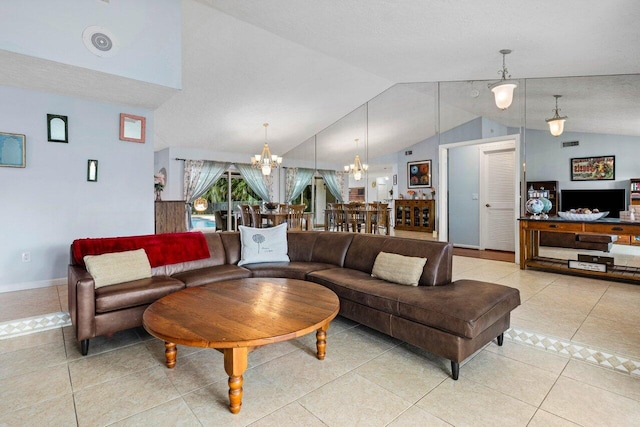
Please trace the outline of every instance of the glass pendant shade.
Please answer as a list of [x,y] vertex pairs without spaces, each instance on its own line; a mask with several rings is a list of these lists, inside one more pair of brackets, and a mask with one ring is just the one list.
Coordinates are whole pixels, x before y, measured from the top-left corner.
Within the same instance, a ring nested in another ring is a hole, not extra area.
[[267,141],[267,131],[268,123],[264,123],[263,125],[265,128],[265,142],[263,148],[262,153],[251,157],[251,161],[252,167],[256,168],[261,170],[262,174],[266,176],[270,175],[272,169],[279,167],[281,165],[283,158],[276,155],[272,155],[269,148]]
[[514,91],[518,85],[516,83],[509,81],[501,81],[491,86],[491,90],[494,94],[496,106],[502,110],[506,109],[512,104]]
[[554,111],[554,115],[552,118],[544,120],[549,124],[550,133],[554,136],[559,136],[563,133],[564,129],[564,125],[566,121],[567,117],[559,115],[558,100],[563,95],[554,95],[556,104]]
[[[356,154],[355,159],[353,164],[347,165],[344,166],[344,171],[353,175],[354,180],[359,181],[362,177],[362,173],[368,170],[368,164],[362,164],[358,154]],[[357,148],[358,139],[355,139],[356,146]]]

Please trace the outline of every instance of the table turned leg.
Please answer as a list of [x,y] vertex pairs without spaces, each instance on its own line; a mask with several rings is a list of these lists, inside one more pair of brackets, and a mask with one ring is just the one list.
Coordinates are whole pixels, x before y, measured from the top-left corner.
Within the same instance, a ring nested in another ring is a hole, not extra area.
[[166,366],[169,368],[173,368],[176,364],[176,357],[177,353],[176,344],[168,342],[165,342],[165,346]]
[[317,344],[316,342],[317,350],[317,358],[320,360],[324,360],[326,352],[326,332],[329,326],[329,322],[317,330],[316,334]]
[[229,377],[228,381],[229,391],[229,399],[230,403],[229,408],[232,413],[237,414],[241,409],[243,393],[243,374],[247,367],[248,361],[248,348],[244,347],[234,348],[223,349],[225,370]]

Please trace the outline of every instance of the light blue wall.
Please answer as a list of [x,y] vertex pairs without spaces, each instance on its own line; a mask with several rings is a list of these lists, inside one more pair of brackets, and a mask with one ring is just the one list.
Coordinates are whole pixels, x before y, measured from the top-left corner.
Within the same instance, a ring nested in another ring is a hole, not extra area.
[[[154,232],[153,196],[153,114],[147,110],[90,101],[16,88],[0,86],[0,132],[18,133],[26,135],[26,168],[0,168],[0,292],[65,283],[69,258],[69,245],[76,238],[149,234]],[[128,113],[147,117],[146,143],[119,141],[119,113]],[[47,141],[46,113],[69,116],[69,144]],[[98,182],[87,182],[87,159],[98,159]],[[21,253],[31,251],[32,262],[21,262]]]
[[[96,0],[29,0],[15,1],[3,0],[0,5],[0,16],[2,20],[2,36],[0,40],[0,49],[71,65],[174,88],[181,88],[181,5],[179,0],[113,0],[108,3]],[[118,47],[117,53],[110,57],[99,57],[87,50],[83,43],[82,36],[84,29],[90,26],[104,27],[112,33]]]
[[[629,179],[640,177],[640,137],[635,136],[610,135],[587,133],[579,133],[565,132],[559,137],[554,137],[547,131],[527,130],[525,134],[526,146],[526,181],[547,180],[557,180],[560,189],[597,189],[620,188],[628,189]],[[615,155],[615,181],[570,181],[570,159],[577,157]],[[562,141],[579,141],[579,146],[562,148]]]

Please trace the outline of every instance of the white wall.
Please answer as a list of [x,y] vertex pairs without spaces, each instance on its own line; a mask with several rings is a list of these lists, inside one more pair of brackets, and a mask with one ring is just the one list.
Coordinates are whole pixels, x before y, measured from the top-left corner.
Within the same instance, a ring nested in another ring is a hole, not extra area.
[[[44,0],[10,1],[4,0],[0,7],[0,15],[2,19],[2,36],[0,40],[0,49],[71,65],[174,88],[182,88],[181,35],[181,9],[180,0],[112,0],[108,3],[97,0]],[[117,52],[109,58],[96,56],[84,47],[82,36],[84,29],[90,26],[100,26],[110,31],[116,42]]]
[[[76,238],[149,234],[154,232],[153,193],[153,117],[147,110],[89,101],[0,85],[0,132],[17,133],[26,135],[26,168],[0,168],[0,292],[66,283],[67,267],[69,259],[69,245]],[[119,114],[124,112],[147,117],[146,144],[119,141]],[[69,144],[47,142],[46,113],[68,116]],[[98,182],[87,182],[87,159],[98,159]],[[31,252],[31,262],[21,262],[22,252]]]

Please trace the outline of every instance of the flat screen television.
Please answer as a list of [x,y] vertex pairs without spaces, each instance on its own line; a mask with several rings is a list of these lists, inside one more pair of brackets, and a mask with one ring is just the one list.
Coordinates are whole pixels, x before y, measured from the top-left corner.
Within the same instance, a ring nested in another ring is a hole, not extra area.
[[600,211],[609,211],[608,218],[620,218],[620,211],[626,210],[627,204],[625,189],[574,190],[561,190],[561,211],[569,211],[570,209],[587,208],[592,209],[596,208]]

